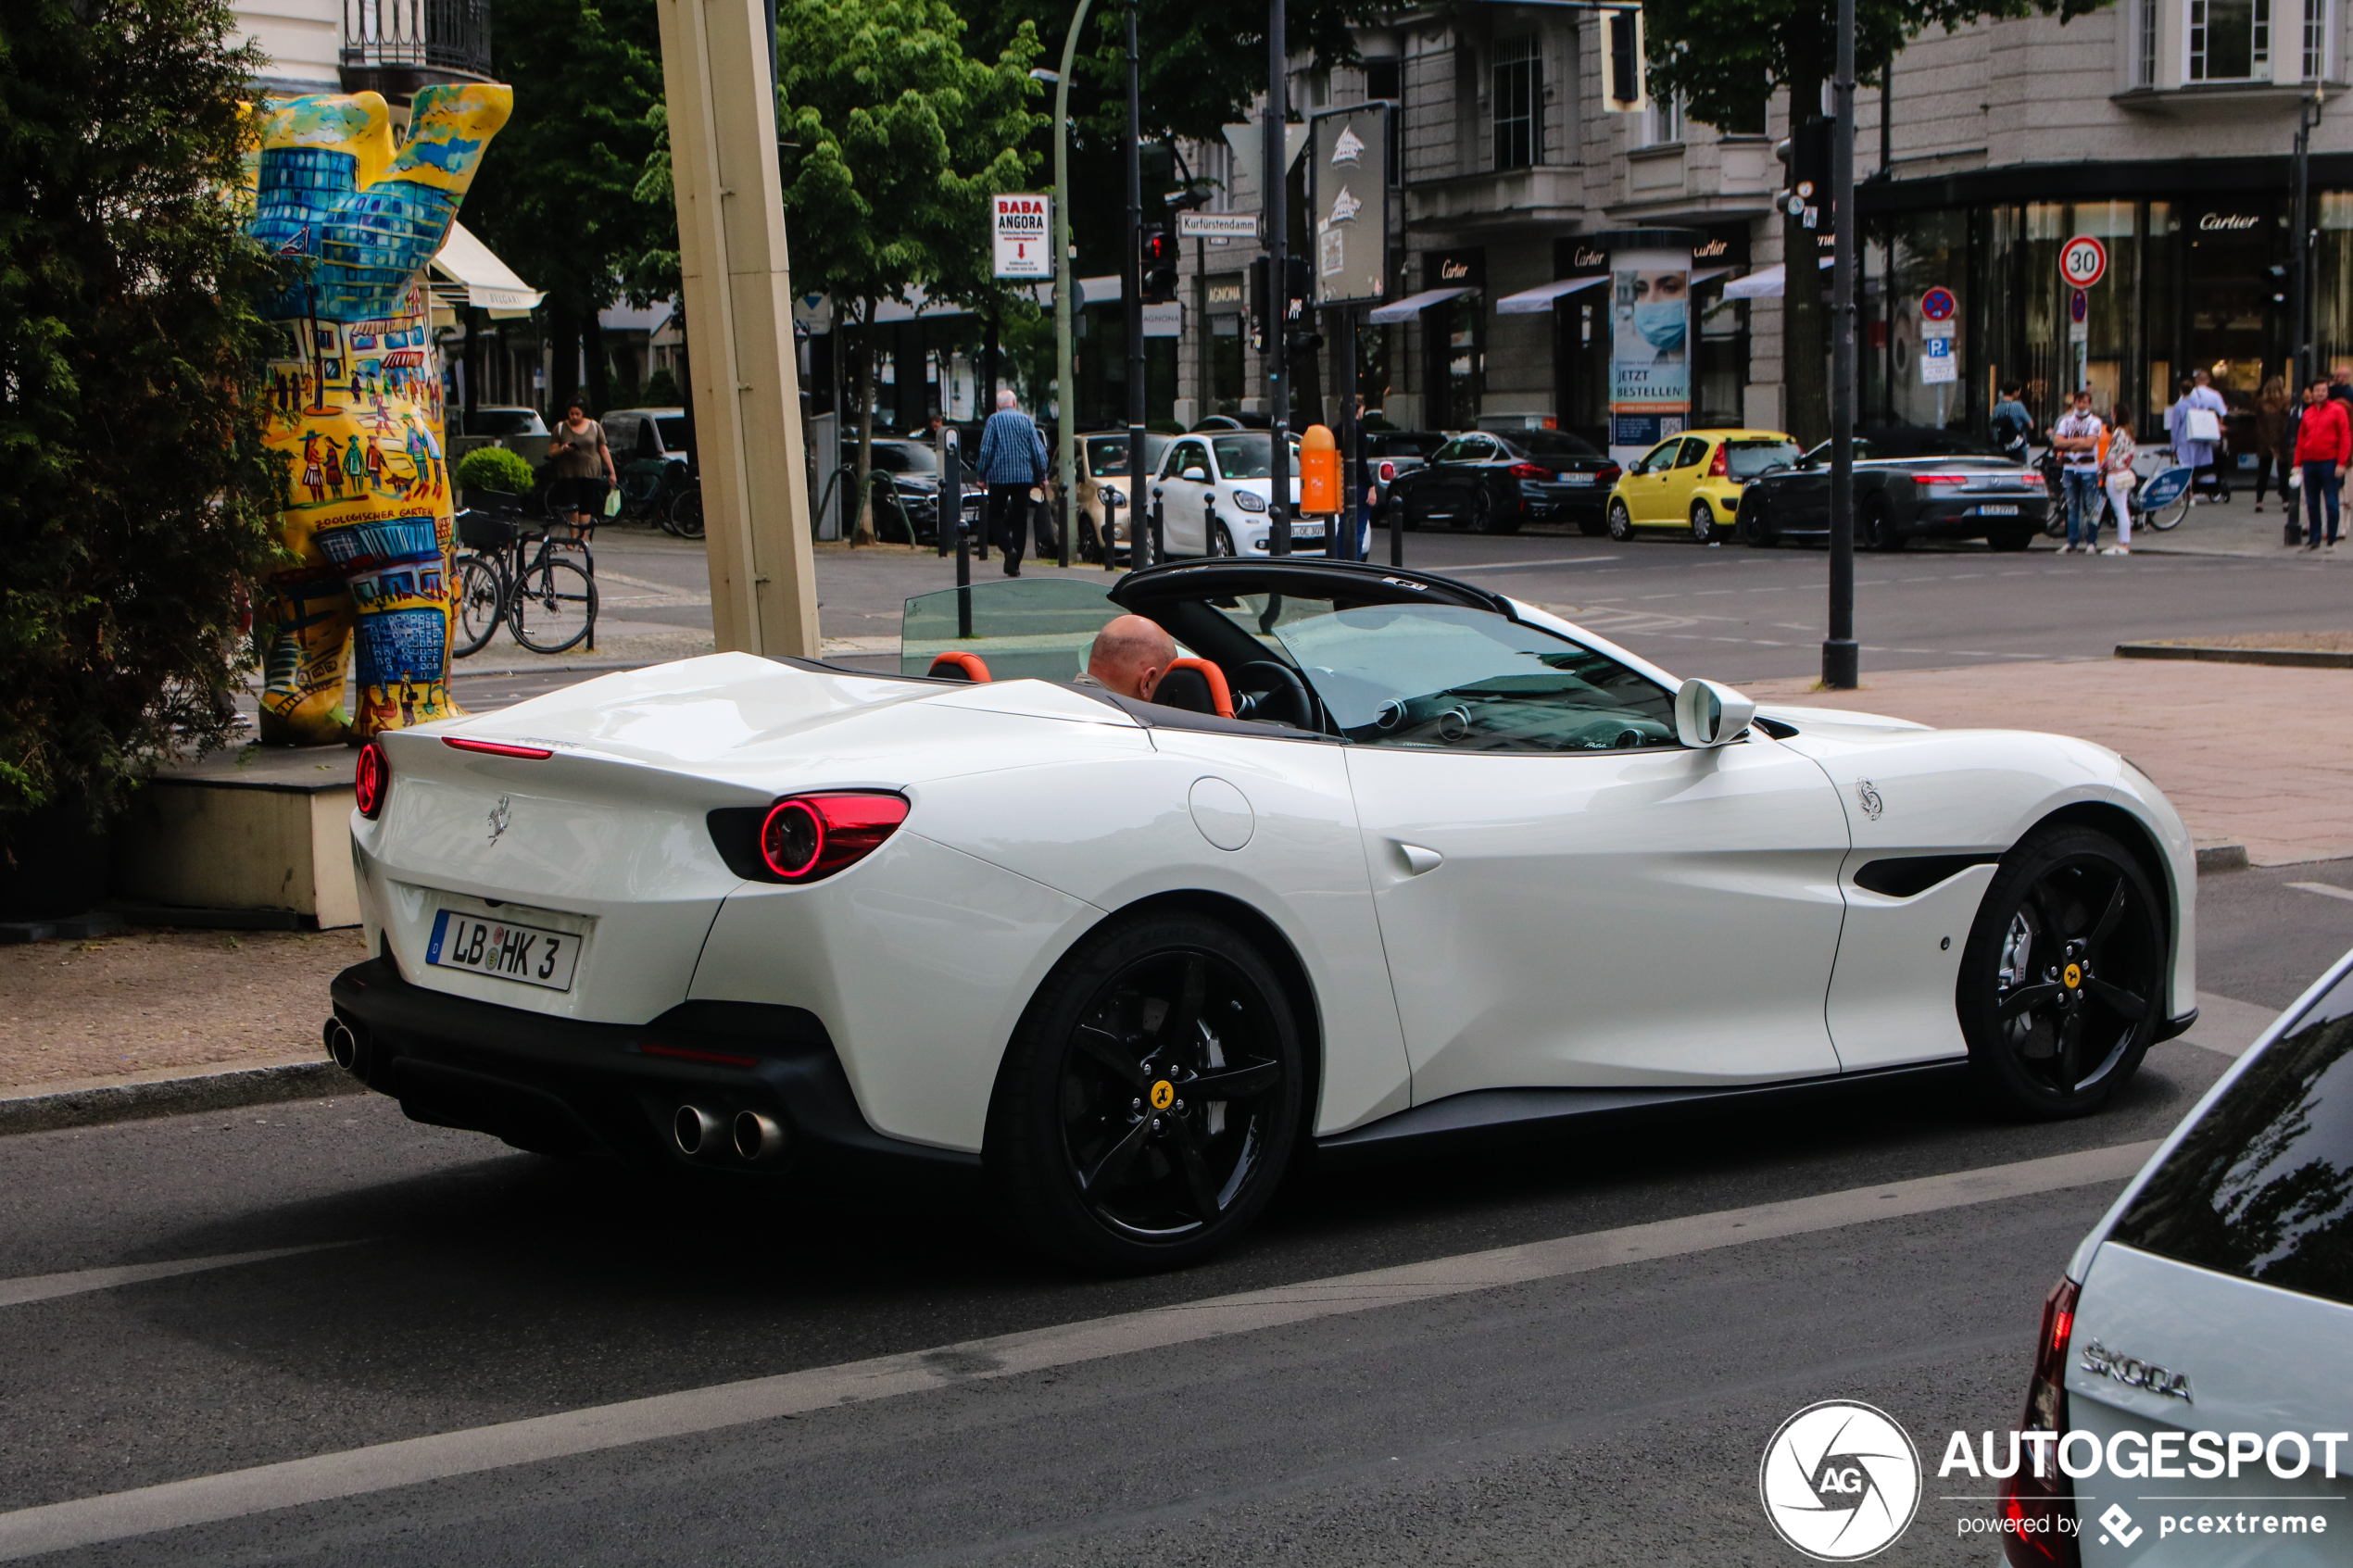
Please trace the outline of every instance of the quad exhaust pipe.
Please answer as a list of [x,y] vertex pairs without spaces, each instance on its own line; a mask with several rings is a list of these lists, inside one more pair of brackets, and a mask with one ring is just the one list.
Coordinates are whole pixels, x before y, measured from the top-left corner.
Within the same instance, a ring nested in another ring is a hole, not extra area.
[[736,1113],[729,1123],[707,1109],[690,1104],[681,1104],[673,1119],[673,1140],[681,1153],[693,1160],[731,1152],[747,1163],[767,1163],[782,1157],[789,1142],[786,1127],[774,1118],[749,1109]]

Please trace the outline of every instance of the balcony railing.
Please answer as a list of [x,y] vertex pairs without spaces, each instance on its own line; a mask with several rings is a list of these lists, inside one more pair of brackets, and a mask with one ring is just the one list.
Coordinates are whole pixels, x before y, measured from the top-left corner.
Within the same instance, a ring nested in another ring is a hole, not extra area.
[[406,91],[437,81],[490,79],[492,69],[489,0],[344,0],[343,43],[340,57],[346,88]]

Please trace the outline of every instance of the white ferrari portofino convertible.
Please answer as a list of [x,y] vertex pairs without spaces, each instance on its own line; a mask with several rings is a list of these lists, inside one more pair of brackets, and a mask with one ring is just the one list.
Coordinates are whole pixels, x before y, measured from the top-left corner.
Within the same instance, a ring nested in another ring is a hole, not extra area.
[[[1022,579],[910,600],[900,675],[728,653],[596,679],[499,712],[388,734],[363,752],[352,839],[371,959],[336,978],[326,1042],[339,1062],[422,1122],[486,1131],[524,1148],[866,1184],[913,1172],[974,1177],[1041,1248],[1100,1267],[1140,1269],[1193,1261],[1248,1227],[1304,1142],[1334,1157],[1616,1110],[1964,1065],[2020,1115],[2090,1112],[2194,1017],[2191,838],[2151,781],[2108,749],[2044,734],[1934,731],[1888,718],[1754,704],[1728,687],[1674,677],[1543,610],[1458,583],[1404,571],[1303,559],[1176,563],[1113,580]],[[1145,702],[1077,680],[1096,631],[1124,612],[1157,621],[1184,652]]]

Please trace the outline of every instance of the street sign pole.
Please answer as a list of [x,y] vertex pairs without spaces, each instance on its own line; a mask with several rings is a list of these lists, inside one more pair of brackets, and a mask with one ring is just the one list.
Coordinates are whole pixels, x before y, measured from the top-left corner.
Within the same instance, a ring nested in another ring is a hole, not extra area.
[[1828,636],[1823,645],[1822,685],[1832,690],[1852,690],[1859,684],[1859,653],[1854,628],[1854,567],[1853,438],[1856,363],[1855,295],[1856,262],[1853,162],[1856,0],[1839,0],[1836,63],[1833,91],[1834,123],[1831,180],[1834,211],[1830,579]]
[[[1065,536],[1075,528],[1076,514],[1075,500],[1074,400],[1076,392],[1074,358],[1072,248],[1069,229],[1068,142],[1069,132],[1068,87],[1080,32],[1092,0],[1078,0],[1066,36],[1055,89],[1053,240],[1055,272],[1055,304],[1057,429],[1056,498],[1059,526]],[[1114,554],[1106,537],[1106,559]]]
[[1270,421],[1270,554],[1284,556],[1290,554],[1291,528],[1288,444],[1290,393],[1288,373],[1289,299],[1287,185],[1287,22],[1285,0],[1269,0],[1268,45],[1269,82],[1264,132],[1265,242],[1269,260],[1266,307],[1268,322],[1265,359]]
[[[1151,564],[1147,509],[1144,506],[1147,402],[1140,242],[1142,224],[1140,159],[1139,58],[1138,42],[1138,0],[1126,0],[1126,257],[1123,296],[1126,321],[1129,417],[1126,500],[1131,537],[1131,561],[1137,568]],[[1063,529],[1062,566],[1070,565],[1070,527]]]

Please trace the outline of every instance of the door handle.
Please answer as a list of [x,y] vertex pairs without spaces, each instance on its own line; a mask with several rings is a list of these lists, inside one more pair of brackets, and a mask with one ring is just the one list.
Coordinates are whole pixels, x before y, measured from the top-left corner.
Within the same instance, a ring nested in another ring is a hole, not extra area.
[[1443,857],[1440,853],[1423,847],[1404,843],[1401,841],[1391,841],[1402,858],[1408,876],[1417,876],[1435,869],[1442,863]]

